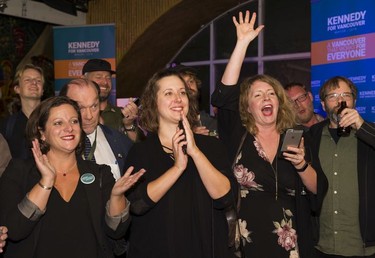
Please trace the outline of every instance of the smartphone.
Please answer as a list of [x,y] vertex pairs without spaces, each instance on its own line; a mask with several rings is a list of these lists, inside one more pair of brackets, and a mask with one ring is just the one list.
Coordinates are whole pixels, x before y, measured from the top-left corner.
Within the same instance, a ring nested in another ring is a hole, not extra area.
[[288,152],[288,151],[287,147],[290,146],[294,147],[298,147],[300,143],[303,134],[303,130],[297,129],[287,129],[283,141],[280,151],[280,155],[281,157],[283,152]]
[[[183,134],[185,137],[186,140],[186,135],[185,130],[181,119],[178,124],[178,127],[183,130]],[[187,146],[185,145],[183,145],[182,148],[183,153],[186,155],[187,153],[187,148],[186,150]]]
[[136,98],[138,99],[134,100],[134,102],[139,108],[140,102],[140,98]]

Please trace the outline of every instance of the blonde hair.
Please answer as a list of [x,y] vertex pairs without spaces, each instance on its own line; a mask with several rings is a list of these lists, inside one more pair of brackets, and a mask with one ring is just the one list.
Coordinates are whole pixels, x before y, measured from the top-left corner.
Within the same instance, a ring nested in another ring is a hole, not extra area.
[[284,90],[280,82],[274,78],[270,76],[266,75],[255,75],[255,76],[247,78],[241,83],[240,88],[239,110],[242,123],[249,132],[254,135],[258,134],[258,129],[255,123],[255,120],[252,114],[248,112],[248,96],[251,88],[257,80],[269,84],[273,88],[275,92],[279,102],[279,106],[276,123],[277,132],[282,133],[288,128],[292,128],[296,125],[295,118],[295,114],[292,106],[286,95]]

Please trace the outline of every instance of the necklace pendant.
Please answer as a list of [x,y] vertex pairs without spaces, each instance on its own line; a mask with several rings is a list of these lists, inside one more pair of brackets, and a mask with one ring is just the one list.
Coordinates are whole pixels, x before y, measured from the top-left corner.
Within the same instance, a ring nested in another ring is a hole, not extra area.
[[63,173],[63,176],[66,176],[66,173]]

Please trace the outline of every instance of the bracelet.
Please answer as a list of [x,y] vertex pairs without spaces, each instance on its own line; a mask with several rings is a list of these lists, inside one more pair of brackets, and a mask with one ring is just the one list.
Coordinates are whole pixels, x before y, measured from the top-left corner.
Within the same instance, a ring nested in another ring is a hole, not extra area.
[[46,186],[40,183],[42,182],[38,181],[38,185],[42,188],[46,190],[51,190],[52,189],[52,185],[51,187]]
[[309,165],[309,163],[305,161],[305,164],[301,167],[303,168],[297,169],[296,167],[296,171],[300,173],[305,171]]
[[129,131],[133,131],[133,133],[136,129],[136,127],[133,123],[132,126],[130,128],[126,128],[124,125],[124,131],[128,132]]

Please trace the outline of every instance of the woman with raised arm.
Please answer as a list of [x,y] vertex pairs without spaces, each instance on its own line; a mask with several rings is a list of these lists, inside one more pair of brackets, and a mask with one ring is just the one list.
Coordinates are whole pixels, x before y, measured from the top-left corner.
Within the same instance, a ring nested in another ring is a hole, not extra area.
[[141,126],[149,132],[146,140],[133,146],[127,158],[127,164],[136,167],[144,167],[147,171],[142,182],[129,192],[128,197],[132,204],[131,208],[132,220],[130,231],[130,241],[129,258],[137,258],[161,257],[166,258],[207,258],[230,257],[228,246],[228,228],[224,212],[233,204],[233,199],[231,181],[235,186],[235,181],[230,171],[229,161],[226,156],[224,147],[219,140],[214,137],[194,134],[191,129],[197,122],[195,101],[182,77],[175,70],[163,70],[153,75],[147,85],[141,98],[142,109],[140,116]]
[[144,169],[130,176],[134,168],[129,168],[123,177],[115,182],[109,166],[99,165],[81,158],[84,137],[81,125],[81,117],[79,108],[76,102],[65,97],[53,97],[42,102],[32,113],[27,124],[27,134],[32,143],[32,152],[35,160],[12,160],[0,180],[0,223],[8,227],[8,238],[7,249],[3,257],[36,257],[40,258],[55,257],[101,257],[114,257],[109,243],[124,236],[129,225],[129,203],[126,199],[124,194],[138,179],[144,173]]
[[256,75],[246,79],[237,87],[241,68],[248,47],[251,41],[255,39],[263,28],[262,24],[254,29],[256,14],[251,15],[248,10],[244,16],[240,11],[238,20],[233,16],[233,20],[237,33],[237,42],[226,68],[221,83],[212,95],[212,105],[219,107],[219,133],[230,152],[230,157],[234,161],[233,172],[240,186],[240,207],[238,215],[238,224],[239,228],[236,240],[236,256],[244,255],[257,258],[264,257],[280,258],[293,257],[312,257],[313,243],[310,219],[310,213],[314,212],[318,213],[321,201],[327,187],[326,179],[319,165],[318,158],[309,151],[308,140],[305,136],[298,147],[288,147],[288,152],[279,153],[286,129],[295,127],[294,113],[281,85],[276,79],[266,75]]

